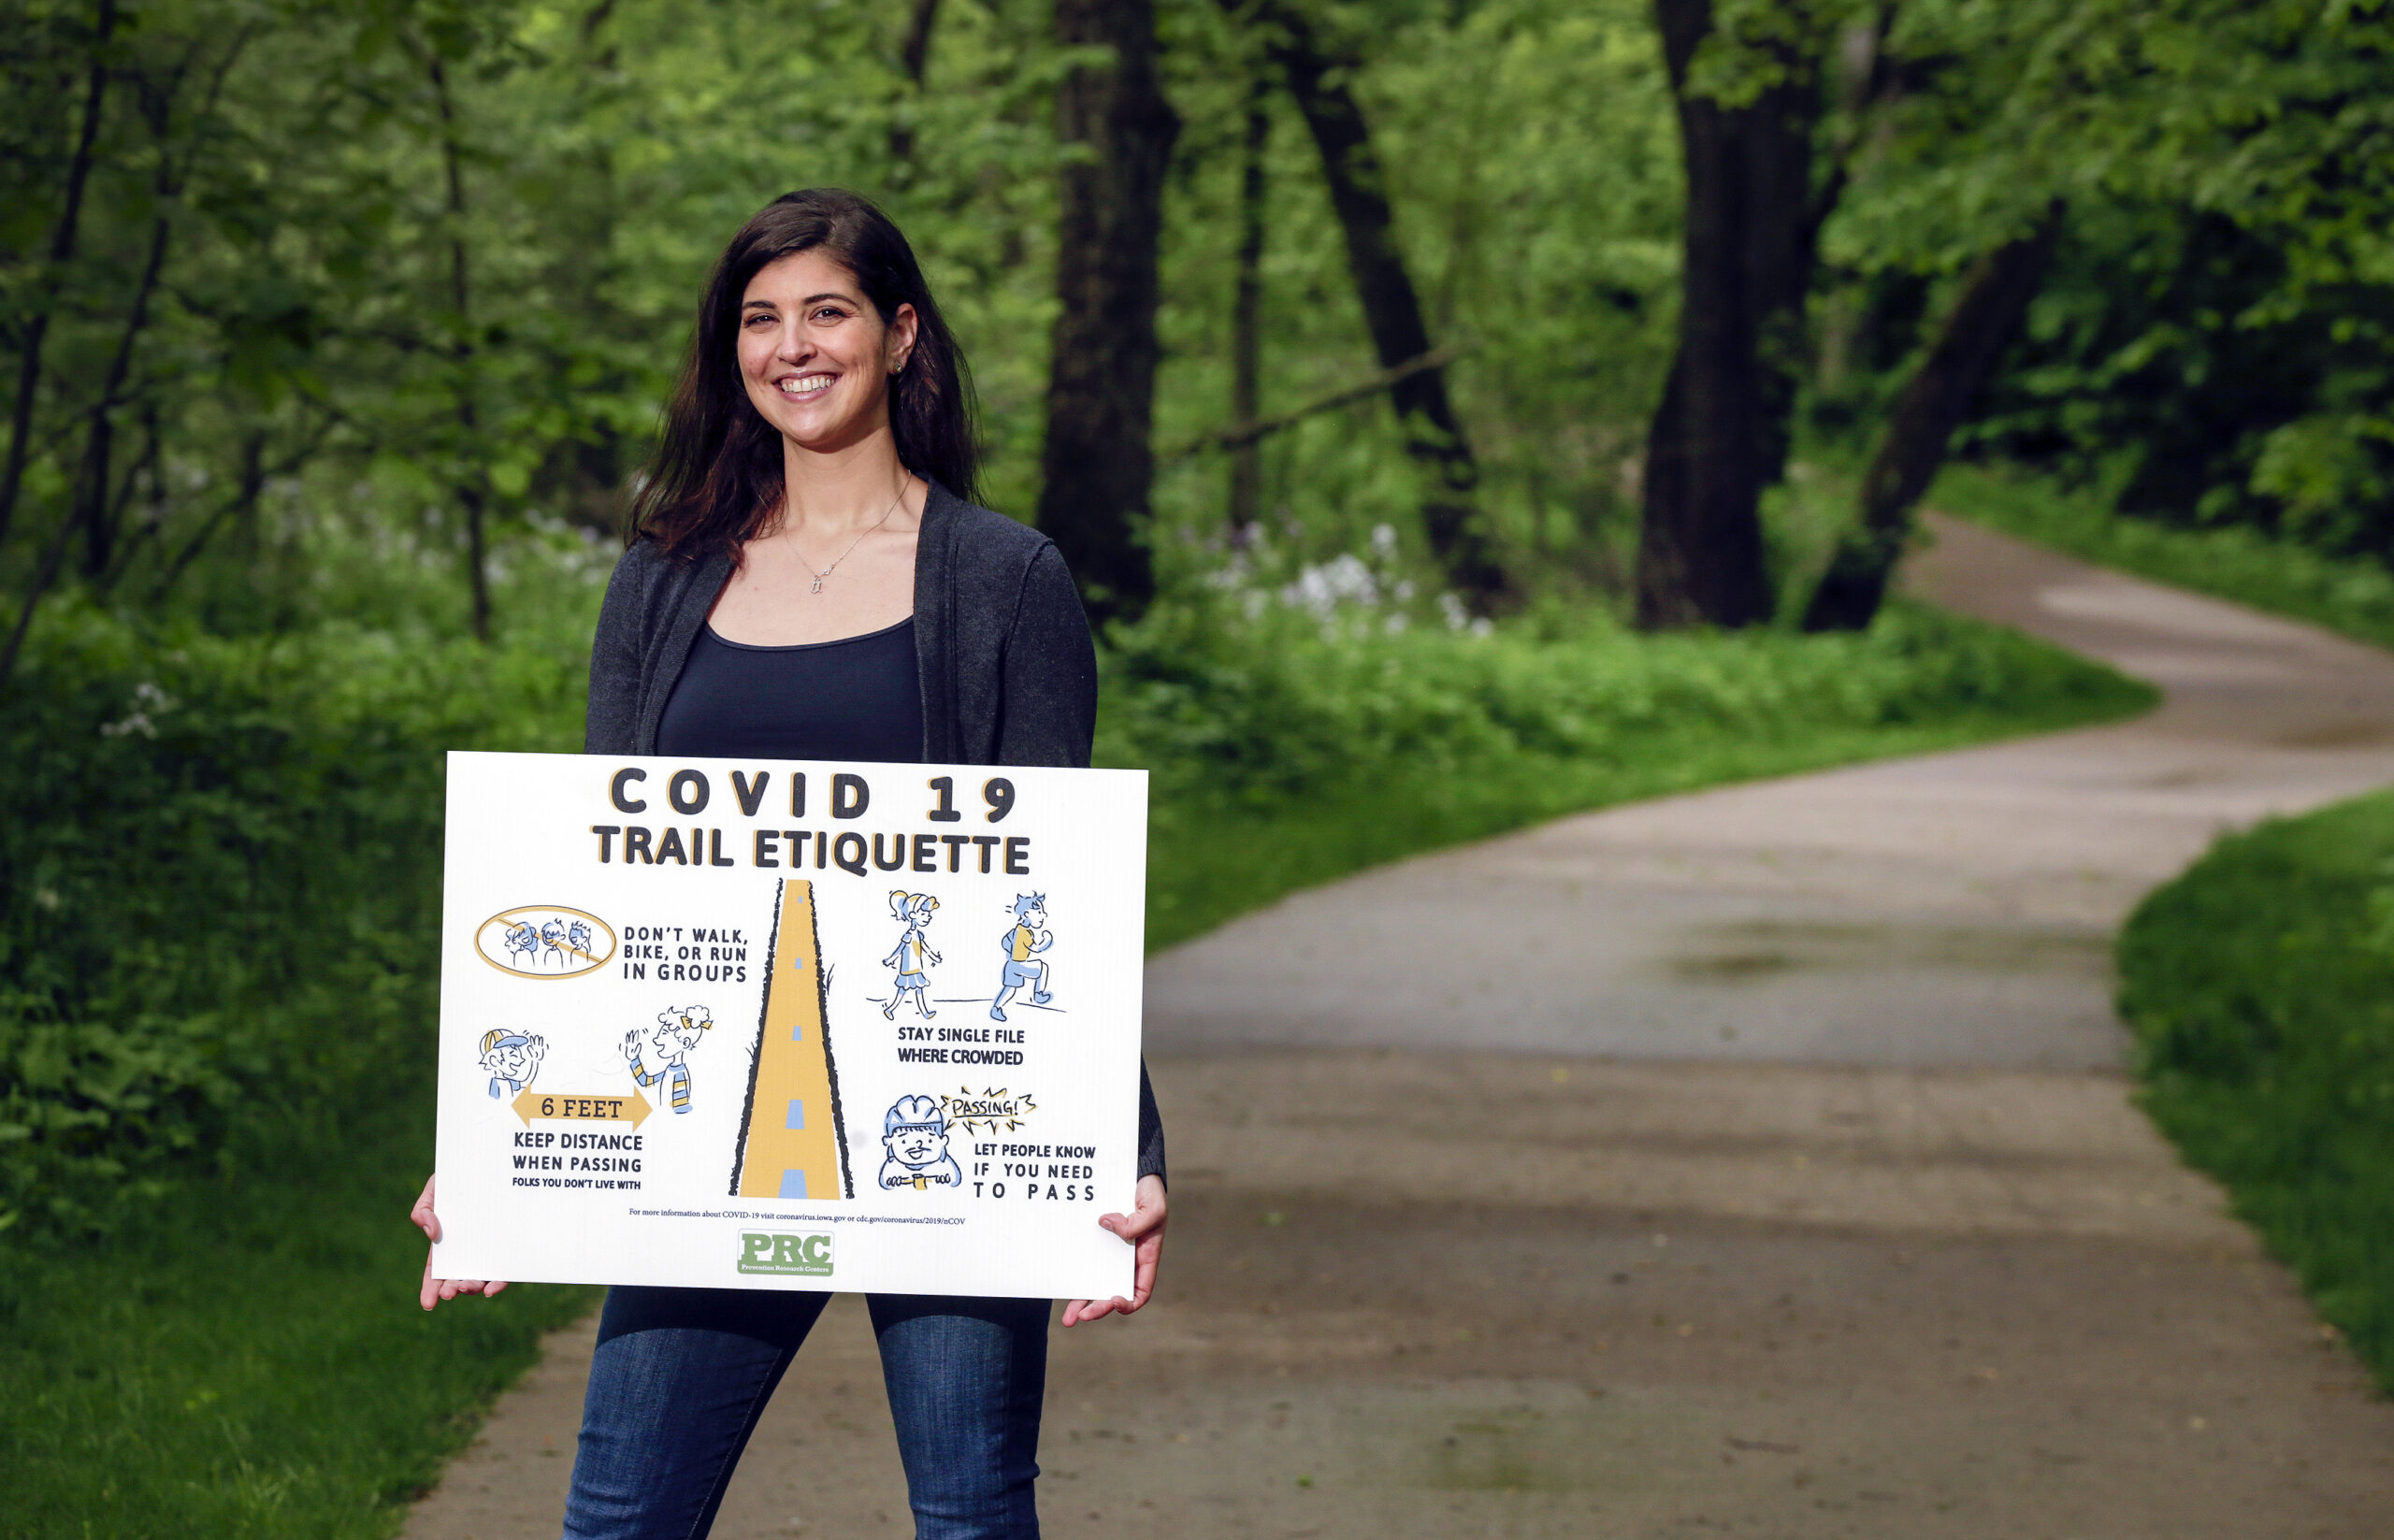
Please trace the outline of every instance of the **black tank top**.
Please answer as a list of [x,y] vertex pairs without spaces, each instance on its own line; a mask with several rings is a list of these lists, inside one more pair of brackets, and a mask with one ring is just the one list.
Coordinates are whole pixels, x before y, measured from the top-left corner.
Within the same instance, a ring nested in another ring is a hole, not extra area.
[[881,631],[821,643],[761,647],[726,640],[706,625],[697,637],[658,723],[656,752],[665,756],[837,760],[913,763],[922,760],[923,722],[914,621],[911,617]]

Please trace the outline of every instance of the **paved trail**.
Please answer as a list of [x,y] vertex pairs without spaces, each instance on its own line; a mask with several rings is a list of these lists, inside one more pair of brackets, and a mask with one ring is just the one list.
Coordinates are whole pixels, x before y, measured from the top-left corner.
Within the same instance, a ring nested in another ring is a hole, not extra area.
[[[1059,1334],[1049,1400],[1042,1514],[1056,1535],[1319,1537],[1738,1535],[2176,1540],[2385,1534],[2394,1489],[2394,1417],[2275,1267],[2128,1105],[2105,949],[2126,911],[2224,829],[2394,781],[2394,657],[1941,521],[1909,582],[1940,603],[2041,634],[2163,685],[2167,705],[2135,723],[1620,807],[1376,871],[1293,899],[1157,959],[1149,971],[1149,1043],[1174,1140],[1175,1219],[1165,1291],[1146,1316]],[[718,1535],[901,1536],[911,1532],[863,1312],[842,1300],[783,1388],[727,1501]],[[554,1535],[588,1348],[587,1327],[560,1339],[408,1528],[417,1537]]]

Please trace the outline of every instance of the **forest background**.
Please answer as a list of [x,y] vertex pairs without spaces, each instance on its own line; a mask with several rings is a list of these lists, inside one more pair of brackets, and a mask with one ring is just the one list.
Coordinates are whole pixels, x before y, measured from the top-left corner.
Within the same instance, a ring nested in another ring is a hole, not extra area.
[[[519,1291],[503,1313],[345,1341],[394,1389],[378,1417],[309,1403],[264,1346],[245,1412],[222,1371],[161,1347],[169,1282],[104,1330],[35,1308],[38,1268],[117,1267],[136,1245],[216,1247],[280,1278],[316,1269],[318,1341],[407,1291],[359,1205],[388,1204],[422,1163],[441,750],[577,747],[590,621],[707,263],[757,206],[793,186],[844,184],[875,196],[909,233],[977,373],[989,502],[1062,543],[1103,629],[1105,760],[1156,773],[1156,943],[1355,865],[1622,797],[2118,713],[2145,698],[2126,683],[2014,638],[1883,598],[1928,485],[1950,505],[2381,636],[2394,634],[2394,153],[2387,7],[2359,0],[7,0],[0,5],[0,1243],[15,1253],[0,1303],[36,1414],[11,1428],[12,1475],[115,1440],[174,1443],[128,1402],[210,1409],[189,1466],[108,1487],[122,1533],[198,1480],[235,1529],[273,1508],[298,1533],[376,1533],[568,1298]],[[157,1225],[194,1192],[235,1213],[260,1184],[327,1220],[296,1257],[283,1222],[223,1236]],[[90,1483],[48,1478],[25,1512],[96,1513]],[[48,1378],[77,1336],[123,1349],[65,1389]]]

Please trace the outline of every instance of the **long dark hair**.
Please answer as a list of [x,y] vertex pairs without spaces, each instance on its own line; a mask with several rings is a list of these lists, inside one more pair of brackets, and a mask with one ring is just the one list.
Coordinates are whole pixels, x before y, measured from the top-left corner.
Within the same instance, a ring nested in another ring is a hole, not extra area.
[[903,370],[890,379],[889,416],[898,456],[905,468],[970,501],[977,497],[975,411],[969,371],[905,238],[893,222],[866,197],[842,189],[810,189],[783,194],[757,213],[734,237],[713,270],[702,297],[688,358],[666,412],[656,451],[632,501],[627,541],[653,537],[675,556],[729,553],[763,532],[783,497],[783,451],[779,433],[759,415],[748,399],[737,359],[738,329],[744,291],[757,271],[785,257],[820,247],[846,267],[887,324],[901,304],[915,308],[917,336]]

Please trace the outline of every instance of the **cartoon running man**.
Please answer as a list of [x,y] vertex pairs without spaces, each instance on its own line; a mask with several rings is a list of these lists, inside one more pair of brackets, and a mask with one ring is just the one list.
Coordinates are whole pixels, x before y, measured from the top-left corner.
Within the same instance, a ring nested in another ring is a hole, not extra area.
[[[671,1111],[680,1115],[690,1111],[691,1078],[684,1058],[699,1043],[702,1034],[712,1027],[711,1012],[703,1005],[683,1008],[670,1008],[660,1014],[655,1026],[647,1029],[646,1054],[639,1029],[627,1034],[622,1048],[636,1082],[644,1087],[667,1080]],[[652,1071],[644,1060],[652,1054],[660,1067]]]
[[947,1123],[935,1099],[920,1095],[901,1098],[886,1114],[883,1141],[887,1156],[878,1173],[878,1186],[884,1189],[909,1187],[919,1191],[934,1187],[961,1187],[962,1170],[948,1150]]
[[491,1076],[487,1093],[494,1099],[502,1098],[504,1092],[522,1092],[536,1076],[545,1051],[545,1040],[538,1036],[528,1037],[501,1029],[493,1029],[481,1039],[480,1066]]
[[1052,934],[1047,930],[1044,894],[1018,895],[1012,907],[1016,922],[1001,938],[1001,945],[1006,956],[1001,984],[988,1014],[999,1022],[1008,1019],[1003,1007],[1023,984],[1031,986],[1031,1004],[1046,1004],[1053,997],[1048,986],[1050,964],[1036,956],[1052,946]]
[[927,1020],[935,1016],[928,1002],[926,964],[939,964],[942,956],[929,947],[922,930],[939,906],[936,899],[927,894],[910,894],[899,889],[888,894],[892,915],[907,926],[894,951],[883,960],[883,966],[897,969],[893,993],[884,1009],[885,1019],[892,1019],[899,1003],[911,992],[920,1016]]

